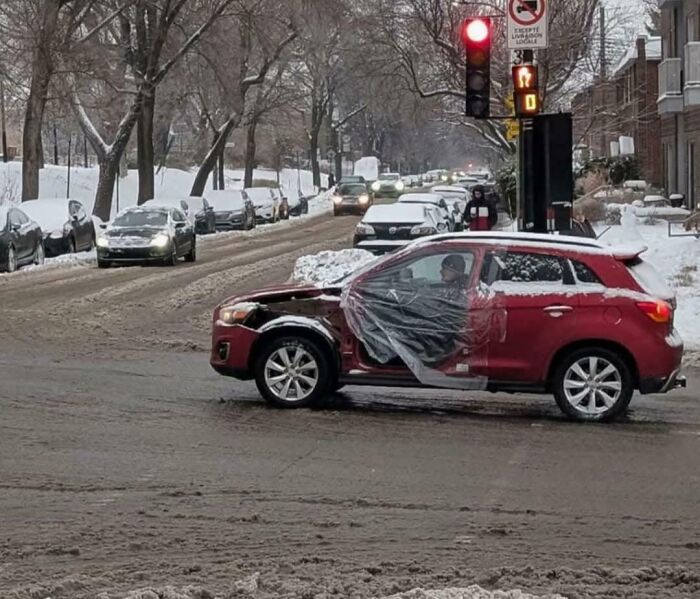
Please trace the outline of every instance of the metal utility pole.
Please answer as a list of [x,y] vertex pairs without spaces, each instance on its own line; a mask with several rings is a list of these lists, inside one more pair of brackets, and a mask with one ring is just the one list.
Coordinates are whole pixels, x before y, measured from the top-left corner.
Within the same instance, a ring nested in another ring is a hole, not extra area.
[[0,121],[2,141],[3,162],[7,163],[9,160],[8,153],[6,129],[5,97],[4,86],[4,80],[0,75]]
[[58,150],[57,129],[55,122],[53,125],[54,151],[54,165],[58,165],[59,163]]

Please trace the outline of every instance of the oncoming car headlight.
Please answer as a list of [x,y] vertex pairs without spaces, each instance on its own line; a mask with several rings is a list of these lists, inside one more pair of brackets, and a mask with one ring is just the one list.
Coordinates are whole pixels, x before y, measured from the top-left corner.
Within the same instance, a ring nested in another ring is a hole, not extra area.
[[404,190],[405,186],[406,185],[402,182],[404,181],[397,181],[395,185],[396,190],[400,192]]
[[170,239],[168,235],[164,233],[160,233],[156,235],[151,239],[150,245],[154,247],[163,248],[167,246],[170,242]]
[[332,197],[332,199],[335,204],[339,204],[342,203],[343,199],[342,196],[336,195]]
[[376,181],[372,183],[371,188],[372,190],[376,192],[380,190],[381,186],[382,185],[378,182],[380,181]]
[[369,202],[369,196],[366,194],[361,194],[358,199],[359,203],[363,204]]
[[103,237],[99,237],[96,239],[96,243],[97,247],[105,248],[109,247],[109,242],[107,238]]
[[241,303],[221,308],[219,315],[219,321],[225,324],[230,325],[239,324],[245,321],[248,316],[258,308],[258,304],[252,303]]

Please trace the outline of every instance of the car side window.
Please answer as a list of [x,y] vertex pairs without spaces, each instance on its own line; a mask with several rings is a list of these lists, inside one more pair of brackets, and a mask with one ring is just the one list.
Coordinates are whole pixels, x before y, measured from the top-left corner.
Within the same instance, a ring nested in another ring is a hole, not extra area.
[[602,282],[592,269],[582,262],[575,260],[570,260],[577,282],[587,284],[602,284]]
[[22,224],[21,213],[17,210],[12,209],[9,213],[9,223],[11,228]]
[[184,213],[186,213],[189,211],[189,207],[187,202],[183,200],[181,200],[180,203],[181,208]]
[[185,216],[180,210],[174,209],[172,211],[172,216],[174,221],[177,222],[181,222],[186,221],[186,217]]
[[556,256],[533,253],[504,251],[506,252],[490,252],[486,254],[481,273],[481,281],[489,285],[498,281],[525,283],[565,283],[571,278],[570,273],[567,278],[563,260]]
[[427,286],[439,285],[444,283],[442,268],[444,259],[450,256],[459,268],[458,274],[465,282],[469,279],[474,263],[474,256],[471,252],[463,251],[453,251],[423,256],[419,258],[394,264],[370,277],[373,284],[392,284],[398,281],[409,282]]
[[202,200],[202,207],[203,211],[208,211],[210,208],[210,206],[208,202],[204,197]]

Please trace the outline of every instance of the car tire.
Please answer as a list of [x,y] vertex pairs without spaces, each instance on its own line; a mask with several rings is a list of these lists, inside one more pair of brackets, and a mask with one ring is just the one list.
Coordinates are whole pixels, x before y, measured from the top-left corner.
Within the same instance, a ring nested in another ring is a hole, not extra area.
[[10,245],[7,251],[7,259],[5,267],[5,271],[9,273],[17,272],[18,266],[18,262],[14,246]]
[[196,243],[193,239],[192,245],[190,251],[186,254],[184,258],[186,263],[187,262],[194,263],[196,260]]
[[44,264],[45,260],[45,253],[43,243],[39,241],[33,255],[33,264],[39,266]]
[[164,264],[167,266],[176,266],[178,262],[178,258],[177,249],[173,246],[171,253],[168,257],[164,259]]
[[601,422],[613,420],[626,412],[634,391],[634,378],[629,364],[619,353],[603,348],[590,347],[575,350],[565,356],[554,369],[552,380],[552,389],[557,404],[564,414],[573,420],[591,422]]
[[76,242],[75,241],[74,237],[70,236],[69,238],[68,249],[68,253],[71,254],[75,254],[77,250]]
[[[258,390],[268,403],[278,408],[291,409],[308,407],[317,403],[327,395],[333,386],[333,372],[327,356],[328,352],[321,349],[318,343],[304,337],[291,335],[274,339],[260,351],[256,357],[254,368],[255,379]],[[291,368],[296,360],[301,367],[299,370],[295,369],[290,373],[281,371],[280,368]],[[275,376],[286,377],[275,381]]]

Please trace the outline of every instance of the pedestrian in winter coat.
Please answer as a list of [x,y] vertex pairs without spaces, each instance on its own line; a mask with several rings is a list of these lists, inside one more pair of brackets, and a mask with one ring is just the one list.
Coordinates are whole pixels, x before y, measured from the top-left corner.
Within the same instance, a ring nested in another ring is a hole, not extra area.
[[595,239],[597,236],[592,225],[583,212],[580,207],[574,207],[572,224],[572,228],[570,234],[574,236],[586,237]]
[[329,173],[328,178],[328,189],[330,189],[334,187],[335,183],[335,178],[333,174],[331,173]]
[[472,198],[467,204],[463,218],[466,228],[472,231],[489,231],[495,226],[498,220],[498,216],[496,207],[486,199],[484,186],[476,185],[472,190]]

